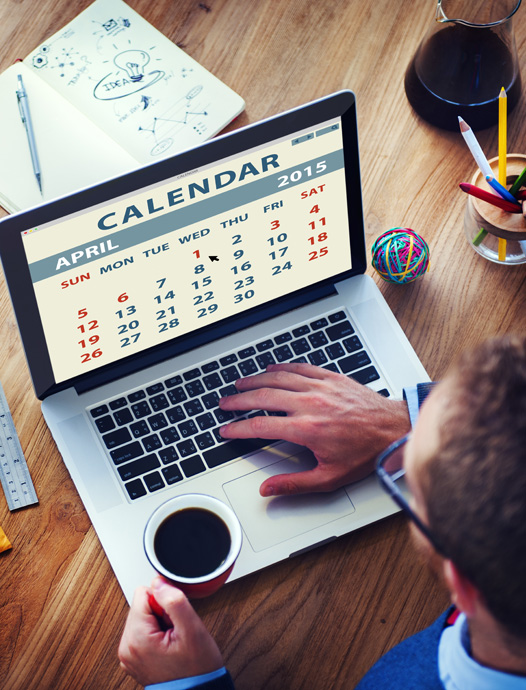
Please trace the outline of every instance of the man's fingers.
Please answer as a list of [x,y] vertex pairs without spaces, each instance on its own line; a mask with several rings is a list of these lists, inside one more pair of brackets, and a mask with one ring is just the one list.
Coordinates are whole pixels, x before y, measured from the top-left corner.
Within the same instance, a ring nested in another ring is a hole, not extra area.
[[282,495],[289,495],[316,492],[321,492],[332,491],[342,483],[338,483],[338,478],[329,473],[318,466],[314,469],[296,473],[284,474],[273,476],[264,481],[260,487],[260,494],[264,497],[268,497]]

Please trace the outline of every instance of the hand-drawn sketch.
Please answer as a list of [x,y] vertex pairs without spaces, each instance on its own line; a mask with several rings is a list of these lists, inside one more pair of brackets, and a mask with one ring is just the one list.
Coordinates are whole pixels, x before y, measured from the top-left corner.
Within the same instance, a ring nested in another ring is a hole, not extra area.
[[63,29],[26,59],[39,75],[115,140],[122,143],[133,157],[145,162],[161,155],[170,155],[171,149],[186,148],[213,135],[229,121],[244,105],[238,96],[132,10],[121,0],[97,0]]

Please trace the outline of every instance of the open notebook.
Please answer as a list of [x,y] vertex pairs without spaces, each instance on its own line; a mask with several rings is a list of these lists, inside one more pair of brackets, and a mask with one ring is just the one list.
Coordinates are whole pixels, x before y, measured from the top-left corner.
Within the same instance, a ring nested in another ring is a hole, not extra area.
[[[0,134],[0,204],[10,211],[20,210],[60,196],[178,152],[214,136],[244,109],[244,100],[158,31],[121,0],[97,0],[70,23],[38,47],[23,60],[8,68],[0,77],[0,111],[2,115]],[[28,98],[42,176],[43,191],[41,196],[32,168],[30,153],[16,98],[18,74],[22,75]]]

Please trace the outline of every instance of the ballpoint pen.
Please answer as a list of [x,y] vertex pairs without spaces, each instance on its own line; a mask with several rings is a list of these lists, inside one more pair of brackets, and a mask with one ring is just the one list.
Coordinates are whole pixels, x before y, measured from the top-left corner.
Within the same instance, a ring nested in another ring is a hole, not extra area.
[[41,172],[37,152],[35,138],[30,115],[28,100],[21,75],[19,74],[17,78],[18,80],[18,88],[16,92],[21,119],[26,131],[31,157],[33,170],[39,186],[40,191],[42,194]]

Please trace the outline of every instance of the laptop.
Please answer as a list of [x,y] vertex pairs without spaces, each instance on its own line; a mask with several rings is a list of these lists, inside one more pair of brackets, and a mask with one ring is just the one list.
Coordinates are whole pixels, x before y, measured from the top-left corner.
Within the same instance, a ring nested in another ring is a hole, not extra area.
[[306,361],[352,377],[387,396],[401,396],[403,388],[429,378],[373,280],[364,274],[366,268],[355,98],[351,91],[342,91],[225,135],[165,160],[1,220],[0,253],[31,376],[45,418],[128,601],[137,585],[150,583],[153,573],[141,545],[145,524],[157,505],[180,493],[210,493],[233,507],[240,520],[245,538],[232,580],[304,551],[393,513],[396,509],[372,477],[328,494],[262,498],[257,490],[265,477],[312,468],[315,462],[309,450],[283,441],[223,441],[218,430],[226,422],[266,412],[226,413],[217,407],[218,398],[235,392],[235,379],[263,371],[271,362]]

